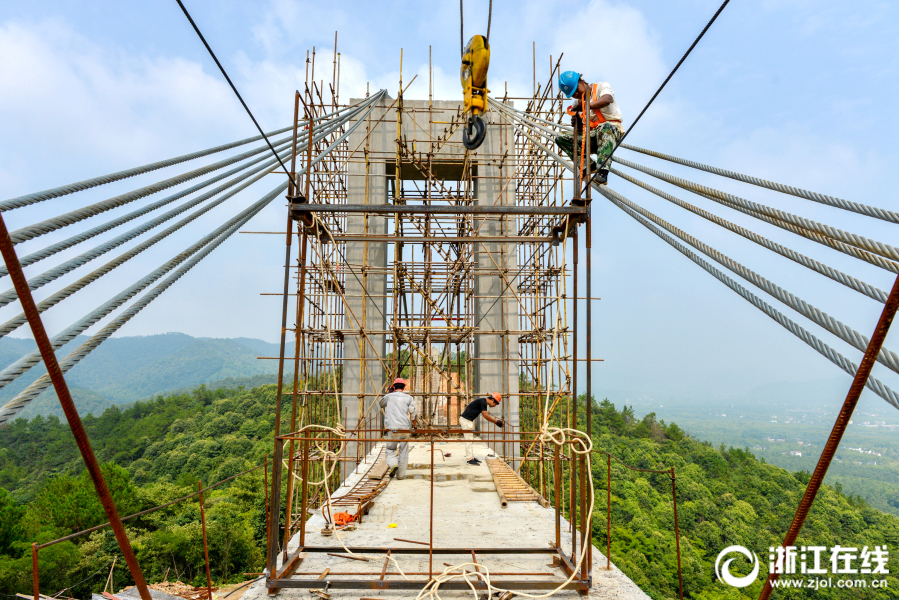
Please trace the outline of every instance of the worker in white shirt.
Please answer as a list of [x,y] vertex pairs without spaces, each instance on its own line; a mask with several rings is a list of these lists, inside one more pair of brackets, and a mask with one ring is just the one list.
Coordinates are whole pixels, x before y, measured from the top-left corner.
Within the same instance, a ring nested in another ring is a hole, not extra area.
[[384,411],[384,425],[387,431],[388,440],[386,444],[387,453],[387,463],[390,470],[390,476],[402,480],[405,475],[408,464],[409,450],[408,441],[410,433],[397,433],[398,430],[412,430],[412,421],[417,415],[415,402],[412,396],[405,393],[406,381],[398,377],[393,383],[392,391],[381,398],[379,402],[381,407]]

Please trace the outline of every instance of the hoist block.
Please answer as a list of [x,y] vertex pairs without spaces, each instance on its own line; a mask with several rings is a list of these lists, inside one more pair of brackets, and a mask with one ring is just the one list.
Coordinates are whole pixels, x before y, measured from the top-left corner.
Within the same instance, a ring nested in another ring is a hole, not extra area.
[[466,148],[474,149],[480,146],[486,135],[486,125],[480,116],[487,111],[487,75],[489,66],[490,54],[489,46],[485,37],[481,35],[475,35],[470,39],[463,52],[460,76],[463,89],[463,114],[468,113],[468,122],[463,131],[463,142]]

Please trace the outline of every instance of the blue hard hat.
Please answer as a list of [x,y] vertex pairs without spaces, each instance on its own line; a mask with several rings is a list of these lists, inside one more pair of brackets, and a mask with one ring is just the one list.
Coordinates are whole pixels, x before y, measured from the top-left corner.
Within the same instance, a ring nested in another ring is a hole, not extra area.
[[567,98],[571,98],[577,87],[581,77],[581,75],[574,71],[566,71],[561,74],[559,78],[559,87],[566,96]]

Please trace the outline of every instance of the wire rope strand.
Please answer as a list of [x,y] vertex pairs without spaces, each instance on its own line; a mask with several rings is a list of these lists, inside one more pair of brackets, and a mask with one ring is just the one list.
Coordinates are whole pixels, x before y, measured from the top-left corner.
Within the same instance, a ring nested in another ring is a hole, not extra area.
[[[64,374],[154,300],[247,222],[279,195],[287,189],[286,181],[242,213],[239,220],[233,219],[224,225],[221,232],[209,245],[130,307],[75,350],[58,364]],[[6,404],[0,410],[0,425],[8,422],[29,403],[51,385],[49,376],[42,376]]]
[[[145,207],[109,221],[98,226],[25,256],[21,261],[22,266],[27,266],[115,227],[146,214],[173,201],[186,196],[208,185],[246,168],[265,159],[259,158],[173,195],[150,204]],[[327,123],[321,131],[328,133],[356,115],[367,106],[369,101],[365,100],[349,107],[334,112],[327,116],[337,115],[341,113],[347,113]],[[293,142],[291,137],[276,141],[277,147]],[[5,266],[0,265],[0,277],[8,274]],[[267,151],[265,147],[256,148],[255,154]],[[297,140],[305,140],[307,135],[304,131]],[[315,140],[321,139],[321,134],[316,134]],[[320,116],[316,121],[325,118]]]
[[[614,198],[635,212],[684,241],[794,310],[862,352],[867,348],[869,340],[863,335],[746,267],[646,210],[607,187],[599,186],[598,191],[608,199]],[[899,375],[899,355],[883,347],[877,360]]]
[[[619,208],[694,262],[804,342],[851,376],[857,372],[857,365],[843,356],[831,347],[753,294],[722,272],[656,227],[652,223],[631,211],[624,205],[611,200]],[[891,389],[873,377],[868,380],[867,387],[895,408],[899,409],[899,396]]]
[[[262,157],[251,160],[223,173],[216,175],[193,186],[119,217],[43,248],[23,257],[20,262],[23,267],[36,263],[64,250],[128,222],[143,216],[155,210],[222,180],[266,159],[266,157]],[[0,278],[9,274],[5,265],[0,265]]]
[[765,215],[831,238],[892,260],[899,260],[899,250],[890,245],[848,232],[789,213],[750,201],[731,194],[658,171],[614,156],[613,160],[623,165],[640,171],[689,191],[712,197],[747,209],[753,212]]
[[181,0],[176,0],[193,28],[218,67],[247,113],[271,150],[272,154],[276,157],[289,180],[290,172],[281,160],[268,138],[263,132],[256,119],[243,99],[223,67]]
[[[249,214],[254,215],[272,200],[278,193],[287,189],[287,181],[257,203],[246,209],[208,235],[102,305],[50,340],[55,351],[136,295],[141,291],[204,247],[236,221]],[[35,351],[24,356],[0,372],[0,390],[42,360],[39,353]],[[317,159],[297,174],[302,174],[327,155],[362,123],[387,90],[381,90],[378,94],[367,101],[368,112],[334,142],[318,155]],[[3,409],[0,409],[0,422],[2,422]]]
[[460,0],[460,56],[464,56],[464,50],[465,46],[464,41],[464,17],[463,0]]
[[886,302],[888,296],[886,292],[830,267],[793,250],[783,246],[751,231],[690,204],[680,199],[615,169],[611,167],[610,172],[687,210],[740,235],[760,245],[856,291],[882,303]]
[[135,190],[122,194],[107,199],[19,229],[10,233],[10,238],[15,245],[32,239],[132,202],[147,196],[210,173],[265,151],[265,147],[232,157]]
[[[192,153],[112,173],[30,194],[17,197],[0,202],[0,212],[4,212],[91,188],[124,179],[213,154],[262,139],[261,135],[252,137]],[[294,126],[290,126],[272,131],[267,135],[276,135],[291,130]]]
[[623,148],[657,158],[732,179],[827,205],[893,223],[899,223],[899,213],[873,206],[862,204],[831,196],[727,170],[680,158],[627,144],[621,144]]
[[607,164],[623,141],[636,125],[649,107],[654,101],[693,50],[722,12],[730,0],[724,0],[712,17],[675,66],[635,119],[633,123],[623,134],[619,139],[609,155],[603,161],[598,167],[598,170],[604,169]]
[[[231,219],[221,226],[169,260],[86,315],[55,336],[51,340],[54,351],[57,350],[139,293],[158,279],[201,250],[235,223],[248,214],[255,214],[262,208],[261,200]],[[0,372],[0,390],[41,361],[40,353],[33,350]]]
[[[264,178],[268,174],[264,172],[198,210],[149,239],[129,250],[95,270],[43,300],[37,304],[38,313],[42,313],[110,272],[182,228],[199,217],[220,205],[238,193]],[[0,337],[7,335],[26,322],[26,317],[23,312],[0,326]],[[275,163],[274,159],[270,161],[255,172],[266,170]],[[0,296],[0,301],[7,303],[8,293]],[[77,264],[67,268],[65,273],[81,265]],[[45,283],[42,281],[35,284],[34,289]],[[198,199],[198,204],[206,199]],[[29,280],[30,287],[33,280]]]
[[[221,185],[197,197],[130,230],[79,255],[28,279],[29,289],[35,290],[51,282],[149,231],[180,214],[200,204],[233,186],[274,165],[275,161],[269,160],[266,164]],[[15,289],[11,288],[0,294],[0,307],[8,305],[17,298]]]
[[[242,181],[274,165],[276,161],[269,160],[268,163],[191,200],[182,205],[80,255],[28,280],[30,289],[36,289],[83,265],[122,244],[154,228],[160,224],[189,209]],[[233,192],[180,223],[180,227],[242,190],[264,177],[267,173],[259,174],[248,183],[240,186]],[[0,294],[0,307],[10,304],[17,297],[14,289],[10,289]],[[326,130],[322,130],[312,138],[315,142],[329,135],[340,123]],[[8,332],[4,326],[0,326],[0,338]],[[286,157],[290,150],[281,152]],[[258,160],[267,160],[267,156]],[[11,321],[6,325],[12,325]]]
[[[722,282],[742,296],[839,367],[851,375],[855,374],[857,366],[775,309],[738,284],[663,232],[657,230],[653,224],[644,220],[635,213],[628,213],[650,229]],[[899,396],[889,388],[874,378],[870,378],[868,387],[893,406],[899,409]],[[520,127],[513,125],[516,130],[522,133],[547,154],[568,170],[573,170],[573,166],[556,153],[549,149]],[[610,198],[615,205],[627,212],[627,207]],[[593,188],[602,193],[605,187],[594,184]]]

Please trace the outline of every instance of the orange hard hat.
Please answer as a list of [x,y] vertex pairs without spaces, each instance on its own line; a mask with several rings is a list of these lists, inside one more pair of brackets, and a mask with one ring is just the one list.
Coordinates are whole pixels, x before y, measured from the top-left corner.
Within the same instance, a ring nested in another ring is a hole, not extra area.
[[406,382],[404,379],[400,378],[396,378],[393,383],[394,386],[399,384],[404,386],[408,384]]
[[502,396],[500,393],[496,392],[495,392],[491,394],[492,398],[496,400],[497,402],[501,402],[502,398]]

